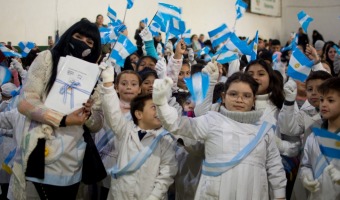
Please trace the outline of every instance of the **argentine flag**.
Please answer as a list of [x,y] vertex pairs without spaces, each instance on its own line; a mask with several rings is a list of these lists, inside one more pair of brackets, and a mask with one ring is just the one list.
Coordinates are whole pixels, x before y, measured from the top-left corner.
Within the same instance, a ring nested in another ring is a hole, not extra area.
[[305,33],[307,33],[307,28],[308,30],[309,23],[313,21],[313,18],[312,18],[303,11],[300,11],[297,15],[299,22],[301,25],[301,26]]
[[218,46],[220,44],[226,41],[229,37],[231,33],[231,32],[228,28],[226,24],[223,24],[217,28],[213,30],[208,32],[208,34],[212,43],[212,45],[214,48]]
[[281,52],[290,51],[288,50],[293,50],[297,47],[298,41],[298,37],[299,35],[295,33],[294,34],[294,38],[288,46],[282,48],[281,51]]
[[108,11],[107,15],[111,21],[111,22],[115,22],[117,19],[117,15],[115,11],[109,6],[108,7]]
[[100,27],[99,29],[101,40],[101,44],[106,44],[108,43],[107,39],[107,35],[109,35],[111,31],[111,28],[105,27]]
[[236,18],[236,19],[240,19],[244,14],[248,6],[248,4],[241,0],[237,0],[235,4],[237,17]]
[[182,35],[185,31],[186,29],[185,22],[180,19],[174,18],[172,18],[171,17],[169,26],[168,31],[169,33],[177,37],[178,36]]
[[196,52],[196,53],[198,56],[202,56],[208,54],[210,50],[210,48],[209,47],[205,47],[203,48]]
[[135,0],[127,0],[127,9],[131,9],[133,7],[134,1]]
[[149,29],[153,36],[158,36],[160,31],[161,26],[159,24],[155,22],[154,22],[150,24]]
[[226,42],[225,46],[231,51],[242,54],[247,55],[251,55],[252,51],[253,50],[249,48],[246,42],[239,39],[235,33],[231,33],[230,36],[229,40]]
[[110,58],[114,59],[116,62],[116,64],[122,67],[124,66],[125,59],[131,54],[138,50],[137,49],[137,48],[125,35],[121,34],[120,34],[117,41],[114,46],[110,55]]
[[182,35],[182,37],[184,41],[186,44],[187,45],[191,45],[191,29],[189,29],[185,31]]
[[340,159],[340,136],[335,133],[332,133],[326,130],[318,128],[312,128],[314,135],[315,135],[319,145],[321,151],[323,155],[329,158],[331,158]]
[[158,6],[158,10],[153,20],[157,22],[160,26],[161,24],[161,30],[162,32],[166,32],[168,31],[168,27],[170,23],[170,19],[175,18],[179,20],[181,19],[181,12],[182,14],[181,8],[175,6],[170,4],[163,3],[159,3]]
[[294,50],[289,61],[288,69],[286,74],[296,80],[303,82],[305,81],[310,73],[311,69],[314,64],[313,61],[309,60],[298,48],[294,48],[296,49]]
[[23,56],[21,57],[26,57],[31,50],[32,49],[36,46],[35,45],[33,42],[24,42],[22,41],[18,43],[18,45],[22,51],[21,55]]
[[12,50],[11,50],[5,46],[1,44],[0,45],[0,50],[4,55],[6,57],[17,57],[21,58],[22,56],[21,54],[16,52]]
[[224,46],[215,54],[216,59],[217,57],[216,61],[221,64],[229,63],[237,59],[238,59],[238,55],[233,52],[229,50]]
[[194,74],[191,77],[187,78],[184,79],[184,80],[189,91],[191,95],[192,99],[196,104],[197,105],[201,103],[202,103],[205,98],[206,97],[209,86],[209,75],[204,73],[199,72]]
[[10,81],[12,76],[11,71],[6,67],[0,65],[0,86]]
[[250,60],[252,61],[257,59],[257,55],[258,43],[258,31],[257,31],[254,39],[249,46],[251,49],[251,55],[250,53],[251,58]]

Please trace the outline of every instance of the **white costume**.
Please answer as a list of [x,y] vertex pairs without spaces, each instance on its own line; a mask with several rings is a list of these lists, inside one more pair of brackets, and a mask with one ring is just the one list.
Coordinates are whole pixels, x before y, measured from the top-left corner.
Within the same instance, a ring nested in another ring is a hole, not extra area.
[[[327,172],[323,171],[323,172],[318,179],[313,175],[316,168],[317,159],[321,154],[320,148],[318,143],[314,134],[313,133],[307,138],[304,150],[304,155],[302,160],[301,169],[301,178],[308,176],[313,177],[320,183],[320,189],[315,192],[310,194],[309,200],[318,200],[322,199],[333,200],[340,200],[340,185],[333,182],[330,176]],[[331,162],[336,169],[340,170],[340,161],[334,158]]]
[[[194,199],[226,199],[230,200],[235,199],[269,199],[269,186],[272,190],[275,198],[284,197],[285,195],[286,180],[279,152],[276,146],[272,129],[270,129],[258,144],[252,152],[237,165],[222,174],[218,176],[210,176],[202,174],[196,194]],[[157,106],[158,114],[165,128],[174,134],[183,135],[198,140],[203,140],[205,144],[205,156],[206,162],[213,163],[219,163],[228,161],[233,157],[254,138],[261,124],[256,124],[259,120],[262,113],[258,111],[247,112],[243,113],[227,111],[222,105],[219,113],[210,111],[205,115],[195,118],[182,117],[178,118],[175,110],[168,105]]]
[[[111,184],[108,199],[117,199],[122,200],[127,199],[135,199],[144,200],[151,195],[159,199],[163,199],[165,197],[169,187],[172,183],[177,172],[177,162],[175,158],[175,147],[173,139],[169,135],[165,135],[159,142],[159,143],[152,154],[138,170],[130,174],[123,175],[116,178],[111,178]],[[131,160],[133,156],[140,152],[144,147],[149,146],[152,142],[164,129],[152,130],[146,130],[147,134],[140,140],[137,133],[141,129],[130,120],[126,120],[120,110],[118,97],[113,87],[108,88],[102,88],[103,96],[102,96],[104,115],[107,123],[115,133],[118,139],[120,148],[117,162],[117,166],[120,170],[124,166]]]

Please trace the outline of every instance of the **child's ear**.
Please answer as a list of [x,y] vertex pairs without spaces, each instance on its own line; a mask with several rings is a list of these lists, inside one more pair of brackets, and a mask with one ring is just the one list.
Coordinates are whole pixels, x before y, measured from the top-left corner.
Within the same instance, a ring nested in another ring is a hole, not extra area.
[[143,116],[143,115],[142,111],[136,110],[135,110],[134,114],[137,119],[137,120],[141,120]]

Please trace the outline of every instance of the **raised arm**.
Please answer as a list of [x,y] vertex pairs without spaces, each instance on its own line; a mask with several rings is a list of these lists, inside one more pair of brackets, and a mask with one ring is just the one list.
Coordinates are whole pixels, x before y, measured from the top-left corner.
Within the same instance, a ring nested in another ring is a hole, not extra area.
[[183,56],[186,46],[183,40],[180,40],[177,44],[176,46],[175,53],[172,57],[171,55],[170,58],[168,62],[167,71],[167,76],[171,78],[173,82],[172,89],[173,91],[177,91],[178,89],[177,82],[178,84],[178,76],[182,66],[183,62]]
[[143,40],[144,44],[145,44],[145,48],[147,55],[153,57],[158,60],[158,55],[156,49],[154,45],[154,41],[151,33],[148,27],[145,27],[141,32],[139,35],[140,35]]

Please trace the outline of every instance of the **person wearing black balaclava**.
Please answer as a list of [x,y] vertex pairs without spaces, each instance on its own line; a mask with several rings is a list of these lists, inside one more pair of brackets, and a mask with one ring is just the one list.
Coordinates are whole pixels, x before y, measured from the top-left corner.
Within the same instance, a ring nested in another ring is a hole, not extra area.
[[[13,164],[13,183],[10,187],[12,191],[13,199],[26,199],[26,194],[33,195],[32,188],[38,192],[40,199],[76,199],[76,197],[80,182],[90,175],[101,173],[97,170],[85,174],[83,170],[89,166],[85,159],[87,150],[90,145],[87,135],[91,132],[97,132],[102,128],[103,122],[103,115],[100,104],[97,97],[99,96],[98,91],[95,91],[88,101],[83,103],[83,107],[73,112],[66,115],[46,107],[44,103],[52,87],[56,80],[58,71],[58,64],[60,57],[71,56],[84,60],[91,63],[97,63],[100,58],[101,52],[100,34],[96,25],[87,20],[81,20],[70,27],[61,37],[57,44],[50,50],[42,51],[31,64],[23,87],[18,105],[18,111],[27,117],[23,127],[22,140],[25,140],[25,144],[18,142],[21,151],[17,152],[16,159]],[[104,178],[106,173],[104,168]],[[30,187],[33,183],[34,187]]]

